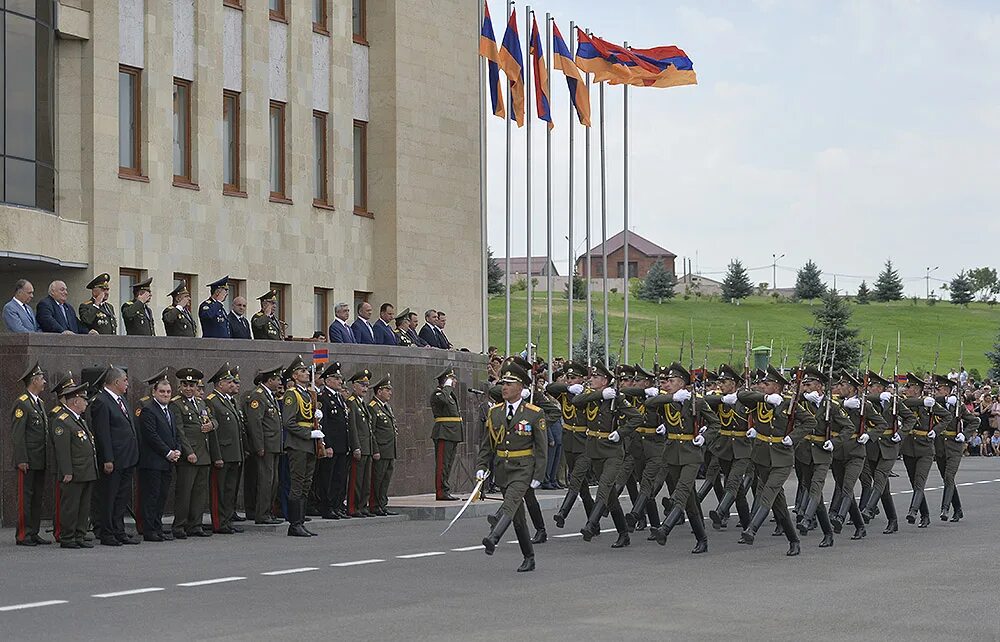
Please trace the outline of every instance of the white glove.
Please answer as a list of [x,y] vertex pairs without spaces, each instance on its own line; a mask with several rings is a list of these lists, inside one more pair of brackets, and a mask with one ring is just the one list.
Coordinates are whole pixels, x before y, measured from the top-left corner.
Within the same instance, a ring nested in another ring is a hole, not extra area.
[[747,438],[754,439],[757,435],[757,431],[753,428],[749,428],[746,432],[746,434]]
[[834,450],[834,446],[831,440],[826,440],[823,444],[822,446],[823,450],[827,452],[831,452]]
[[617,391],[614,388],[608,387],[603,389],[602,396],[604,400],[610,400],[615,399],[617,395]]
[[673,393],[672,398],[674,402],[683,403],[691,398],[691,394],[687,389],[681,389]]
[[958,400],[956,396],[954,395],[950,395],[952,396],[947,397],[947,405],[950,406],[954,406],[957,404]]
[[453,378],[449,378],[447,379],[446,379],[443,385],[446,386],[453,386],[455,382]]
[[847,408],[854,409],[858,409],[862,406],[860,400],[856,397],[851,397],[844,400],[843,405]]
[[886,402],[890,401],[892,397],[892,393],[891,393],[887,391],[883,391],[879,396],[879,397],[882,402]]
[[536,489],[540,487],[541,483],[541,481],[532,479],[530,483],[530,488],[532,489]]
[[574,395],[578,395],[582,393],[585,387],[581,384],[573,384],[568,387],[568,392]]
[[324,433],[320,430],[312,430],[310,436],[310,438],[315,439],[322,439],[325,437]]
[[935,439],[936,437],[936,432],[933,430],[929,430],[927,435],[928,439]]
[[324,416],[322,410],[317,408],[314,413],[314,415],[317,421],[322,420],[323,416]]
[[955,438],[955,441],[959,443],[964,443],[966,440],[964,433],[958,433]]
[[890,440],[894,443],[898,443],[901,441],[901,437],[899,433],[894,433]]
[[526,400],[530,398],[531,394],[530,390],[526,389],[522,389],[520,395],[522,399],[522,400]]
[[817,391],[810,391],[804,395],[804,398],[818,406],[822,400],[822,395]]
[[609,434],[608,439],[610,442],[614,443],[618,443],[620,440],[620,436],[618,432],[619,431],[614,431]]
[[936,403],[934,398],[932,397],[925,397],[923,401],[925,407],[928,408],[933,408],[935,404]]
[[699,434],[692,440],[692,444],[697,447],[700,447],[704,445],[705,441],[704,437],[700,434]]
[[730,393],[722,397],[722,400],[725,405],[732,406],[737,403],[737,393]]
[[647,397],[651,397],[655,396],[659,394],[659,389],[656,387],[650,387],[645,389],[645,393]]
[[479,481],[486,479],[487,473],[487,471],[482,469],[476,471],[476,480]]
[[699,434],[703,434],[706,432],[707,428],[707,426],[702,426],[699,430]]
[[782,442],[781,443],[786,446],[792,446],[793,443],[791,437],[786,435],[782,438]]
[[660,424],[656,429],[656,434],[663,435],[667,433],[667,429],[665,425],[664,424]]
[[776,407],[780,406],[783,401],[783,397],[779,394],[770,394],[765,397],[765,401],[769,404]]
[[870,439],[870,435],[866,432],[859,437],[857,438],[857,442],[862,445],[867,444]]

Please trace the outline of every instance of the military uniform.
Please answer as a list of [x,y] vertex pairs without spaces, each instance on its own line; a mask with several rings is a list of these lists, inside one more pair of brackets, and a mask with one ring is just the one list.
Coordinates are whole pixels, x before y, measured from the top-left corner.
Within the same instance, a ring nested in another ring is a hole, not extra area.
[[[924,491],[932,462],[935,457],[935,445],[936,431],[942,427],[939,425],[942,421],[946,427],[952,416],[949,412],[932,397],[909,396],[902,400],[906,407],[916,415],[916,421],[912,430],[902,439],[900,451],[913,492],[910,505],[906,519],[908,523],[915,524],[918,510],[921,518],[919,527],[924,528],[931,524]],[[924,381],[912,373],[907,373],[907,387],[923,387]]]
[[144,291],[150,291],[151,277],[132,285],[133,298],[122,304],[121,309],[122,321],[128,335],[151,336],[155,335],[152,313],[148,305],[139,301],[136,297]]
[[[319,432],[316,428],[315,408],[309,391],[297,382],[289,381],[282,403],[282,426],[284,433],[284,448],[288,459],[290,484],[287,502],[287,517],[289,524],[288,536],[310,536],[314,534],[304,527],[305,519],[305,503],[312,481],[316,458],[316,444],[314,435]],[[294,372],[301,370],[308,370],[301,358],[297,357],[284,372],[285,379],[291,380]]]
[[265,314],[263,308],[266,304],[276,304],[277,293],[273,290],[257,298],[260,302],[262,309],[256,313],[251,318],[250,323],[253,339],[258,340],[282,340],[283,334],[279,320],[272,315]]
[[[41,400],[27,391],[18,397],[12,410],[12,436],[15,466],[27,464],[27,470],[18,469],[18,479],[17,483],[18,503],[16,541],[18,545],[33,546],[40,543],[51,543],[39,535],[43,496],[45,484],[49,442],[49,421]],[[27,385],[34,376],[45,375],[36,362],[20,379]]]
[[169,295],[173,298],[174,304],[164,309],[162,316],[166,336],[191,337],[197,337],[197,324],[187,308],[176,305],[177,301],[188,294],[186,287],[182,284],[176,287]]
[[[217,426],[215,433],[223,465],[213,467],[210,477],[210,505],[214,532],[224,534],[241,532],[241,528],[232,524],[240,483],[244,454],[244,444],[246,428],[245,418],[235,397],[220,392],[216,389],[206,397],[207,406]],[[233,370],[227,362],[209,381],[217,386],[221,382],[236,378]]]
[[[874,516],[876,508],[880,499],[885,510],[888,523],[883,533],[888,535],[898,531],[898,523],[894,503],[890,490],[889,477],[900,450],[900,443],[912,430],[917,420],[916,416],[896,394],[888,392],[869,395],[869,399],[880,411],[887,424],[887,428],[880,434],[872,434],[872,439],[866,444],[867,452],[866,464],[861,476],[862,488],[861,514],[865,521],[870,521]],[[873,372],[868,372],[869,379],[885,387],[889,386],[889,382]]]
[[[347,400],[351,446],[353,452],[360,452],[360,457],[352,457],[348,488],[348,512],[351,517],[365,517],[374,516],[366,509],[370,502],[372,490],[372,464],[374,455],[379,452],[372,430],[372,418],[364,399],[352,393]],[[360,370],[349,379],[350,383],[370,381],[370,374],[369,370]]]
[[[345,499],[347,495],[348,475],[353,460],[352,453],[349,409],[345,397],[345,392],[331,388],[328,384],[318,392],[317,399],[323,414],[320,424],[326,447],[333,452],[332,457],[324,457],[317,462],[313,483],[313,500],[319,513],[326,519],[345,519],[350,517],[345,507]],[[330,362],[320,377],[325,380],[331,378],[339,379],[341,390],[343,385],[343,376],[340,371],[340,363]]]
[[[713,461],[717,461],[721,472],[725,479],[723,494],[716,509],[709,512],[714,528],[719,529],[723,528],[728,520],[730,508],[735,503],[742,528],[750,524],[750,508],[746,498],[751,476],[751,456],[753,440],[747,437],[749,411],[738,399],[736,392],[726,396],[719,393],[705,395],[705,401],[714,411],[719,419],[719,436],[709,444],[709,450],[713,455]],[[728,365],[721,365],[719,371],[719,378],[734,381],[738,386],[744,378]]]
[[449,480],[458,444],[464,441],[463,421],[453,385],[455,374],[452,368],[448,368],[437,377],[438,386],[429,401],[434,418],[434,424],[431,430],[431,436],[435,450],[435,488],[437,500],[455,500],[450,491]]
[[[63,548],[93,548],[86,538],[89,527],[89,514],[94,484],[98,478],[97,455],[93,434],[83,417],[66,408],[60,408],[52,422],[54,459],[59,491],[57,536]],[[67,387],[61,395],[67,398],[75,396],[86,396],[86,384]]]
[[207,338],[231,338],[230,330],[225,308],[221,300],[216,299],[215,295],[218,290],[224,290],[228,293],[228,275],[208,285],[211,296],[199,305],[198,315],[202,328],[202,337]]
[[265,370],[259,371],[254,380],[256,386],[246,398],[244,407],[247,429],[247,438],[250,454],[245,463],[248,469],[252,466],[255,470],[254,475],[256,483],[252,496],[245,487],[244,500],[247,511],[252,513],[257,524],[276,524],[282,521],[273,515],[273,505],[277,496],[278,482],[277,470],[281,449],[281,408],[273,392],[263,384],[269,379],[280,376],[281,366]]
[[[936,397],[936,402],[948,410],[951,417],[947,425],[940,425],[935,439],[935,460],[944,485],[941,507],[941,521],[947,521],[950,507],[955,509],[951,521],[957,522],[964,516],[955,478],[963,457],[966,445],[976,433],[981,421],[978,415],[967,408],[960,396],[944,397]],[[954,385],[949,379],[941,375],[934,376],[937,387]]]
[[[565,457],[567,486],[573,477],[573,472],[581,458],[585,458],[587,428],[584,411],[577,408],[571,401],[577,395],[568,390],[571,386],[565,383],[555,382],[546,386],[546,392],[561,406],[563,435],[563,452]],[[575,487],[568,487],[567,498],[571,497],[575,501],[576,496],[581,496],[585,511],[589,515],[593,508],[594,501],[589,489],[589,485],[585,475],[577,478],[583,480]],[[566,363],[564,369],[565,373],[581,377],[587,377],[587,371],[584,365],[572,361]],[[554,518],[557,525],[562,527],[573,501],[564,512],[561,508]],[[582,384],[577,384],[582,392]]]
[[[371,498],[369,504],[369,511],[377,515],[394,515],[388,509],[388,491],[394,469],[394,461],[396,457],[396,440],[398,432],[393,412],[389,403],[373,398],[369,403],[369,413],[372,423],[373,439],[379,453],[379,459],[373,462],[373,476]],[[377,393],[381,387],[391,387],[388,375],[373,387],[373,392]]]
[[[80,325],[89,330],[95,331],[99,334],[114,335],[117,331],[117,322],[114,307],[106,298],[102,303],[97,304],[93,296],[80,304],[78,309]],[[103,272],[86,285],[88,290],[103,289],[106,295],[110,288],[110,275]]]
[[[215,461],[222,459],[215,433],[216,426],[209,413],[204,401],[194,396],[175,395],[170,404],[173,415],[177,418],[181,448],[181,457],[177,463],[172,532],[175,539],[183,539],[189,536],[202,537],[212,535],[203,528],[202,520],[208,502],[209,472]],[[185,368],[177,371],[176,376],[180,382],[200,382],[204,375],[194,368]],[[193,454],[195,462],[188,460]]]

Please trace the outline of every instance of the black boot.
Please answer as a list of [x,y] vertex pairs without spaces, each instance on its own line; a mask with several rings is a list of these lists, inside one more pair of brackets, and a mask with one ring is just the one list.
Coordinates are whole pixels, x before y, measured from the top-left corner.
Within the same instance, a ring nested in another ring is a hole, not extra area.
[[726,491],[721,499],[717,508],[709,512],[714,530],[721,530],[729,516],[730,509],[736,500],[736,496],[731,493]]
[[546,530],[543,526],[542,528],[536,530],[535,534],[530,540],[532,544],[539,544],[547,542],[547,534]]
[[714,480],[710,480],[706,479],[701,486],[697,491],[697,499],[699,504],[704,501],[704,500],[712,489],[714,484]]
[[493,514],[487,516],[487,521],[491,529],[498,523],[499,517],[502,512],[502,506]]
[[752,517],[748,526],[742,533],[738,543],[752,545],[755,540],[756,533],[767,518],[769,512],[769,508],[762,506],[758,506]]
[[310,534],[303,528],[304,508],[304,502],[300,500],[288,500],[287,505],[288,517],[289,525],[287,535],[295,537],[310,537]]
[[483,539],[482,543],[485,548],[486,555],[492,555],[495,551],[496,547],[504,533],[513,521],[511,517],[505,512],[500,515],[496,524],[492,529],[488,536]]
[[919,509],[924,500],[924,490],[921,488],[914,488],[909,509],[905,520],[910,524],[914,524],[916,521],[916,517]]
[[651,530],[651,536],[654,536],[655,541],[661,546],[665,545],[668,535],[675,526],[679,524],[684,510],[681,507],[674,505],[664,519],[660,527]]
[[640,514],[634,530],[638,531],[642,531],[646,529],[648,525],[647,517],[645,513]]
[[808,534],[810,522],[817,513],[819,503],[817,499],[813,497],[808,497],[804,510],[798,516],[802,518],[796,525],[800,535],[804,536]]
[[[310,536],[318,536],[318,534],[312,531],[305,526],[305,521],[308,521],[303,519],[303,523],[301,526],[302,530],[303,530]],[[303,512],[300,514],[304,515],[304,509],[305,499],[301,500],[302,504],[301,509]]]
[[630,545],[630,540],[626,518],[620,505],[615,501],[611,508],[610,513],[618,533],[618,537],[612,548],[622,548]]
[[964,516],[957,486],[954,490],[952,500],[953,516],[950,521],[953,522],[958,522]]
[[891,495],[887,489],[882,496],[882,502],[886,515],[888,521],[887,526],[883,533],[887,535],[898,532],[898,522],[894,502]]
[[646,515],[648,524],[651,528],[660,527],[660,518],[657,506],[654,500],[651,498],[646,500]]
[[855,532],[851,539],[856,540],[866,537],[867,533],[864,520],[862,518],[857,504],[853,497],[849,499],[849,507],[848,507],[852,520],[855,525]]
[[704,524],[704,519],[699,510],[697,515],[693,514],[688,516],[691,523],[692,530],[696,538],[696,547],[690,552],[693,554],[701,554],[708,551],[708,539],[706,530]]
[[528,539],[528,528],[522,514],[519,519],[513,520],[515,532],[523,558],[522,564],[518,567],[517,572],[529,572],[535,570],[535,561],[532,541]]
[[[559,528],[563,528],[567,517],[579,495],[578,491],[570,489],[567,492],[559,509],[553,518],[555,523]],[[586,506],[586,501],[584,503]]]
[[833,531],[830,522],[828,513],[825,504],[820,503],[816,509],[816,516],[824,535],[819,547],[822,548],[832,547],[834,543]]
[[648,497],[645,493],[640,493],[636,499],[636,503],[634,504],[629,512],[625,514],[626,525],[629,532],[634,532],[642,514],[645,509]]
[[600,519],[605,509],[605,503],[597,499],[591,512],[588,516],[587,524],[580,530],[585,542],[591,541],[595,534],[599,533],[600,529]]
[[949,517],[949,511],[951,507],[954,491],[955,493],[955,488],[954,484],[945,484],[942,500],[940,518],[941,521],[948,521]]
[[867,533],[865,526],[862,522],[860,525],[856,526],[854,535],[850,538],[853,540],[858,540],[862,539],[866,537]]
[[784,529],[782,523],[776,523],[774,531],[770,534],[774,537],[776,537],[784,535]]
[[840,509],[847,500],[847,498],[841,494],[837,493],[836,497],[838,501],[834,502],[832,499],[829,509],[830,520],[834,533],[841,534],[847,511]]
[[789,549],[785,556],[796,556],[800,554],[800,542],[790,516],[788,516],[783,519],[778,521],[782,522],[784,534],[785,534],[789,542]]
[[[863,509],[870,504],[873,487],[863,485],[861,495],[858,501],[858,508]],[[865,516],[864,510],[861,510],[860,515],[864,523],[868,523],[871,518]]]
[[929,516],[921,515],[919,525],[918,523],[918,528],[927,528],[930,524],[931,521]]

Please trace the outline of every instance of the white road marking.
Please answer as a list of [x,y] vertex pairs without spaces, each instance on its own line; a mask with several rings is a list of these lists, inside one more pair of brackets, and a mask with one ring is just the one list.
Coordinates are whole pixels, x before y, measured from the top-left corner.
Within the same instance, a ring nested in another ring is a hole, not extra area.
[[45,601],[12,605],[0,607],[0,612],[13,611],[33,608],[56,605],[65,604],[69,601],[61,600],[48,600],[50,601]]
[[195,587],[208,585],[238,581],[247,579],[246,577],[236,576],[228,577],[182,583],[177,584],[177,586],[184,587]]
[[149,587],[147,588],[138,589],[91,595],[94,598],[110,598],[117,597],[140,594],[163,591],[166,589],[159,587]]
[[335,563],[329,565],[332,567],[349,567],[384,562],[384,559],[367,559],[365,560],[360,560],[349,562]]
[[261,575],[266,576],[277,576],[291,574],[295,574],[319,570],[318,567],[300,567],[302,568],[297,568],[274,571],[266,572],[262,572]]
[[554,538],[561,538],[578,537],[582,537],[582,534],[578,532],[574,532],[576,533],[569,533],[563,534],[553,535]]
[[431,551],[433,552],[417,553],[416,554],[398,555],[395,557],[398,559],[414,559],[426,557],[445,555],[447,552],[439,551]]
[[483,550],[484,546],[480,544],[480,545],[471,546],[451,549],[452,551],[457,552],[465,552],[479,550]]

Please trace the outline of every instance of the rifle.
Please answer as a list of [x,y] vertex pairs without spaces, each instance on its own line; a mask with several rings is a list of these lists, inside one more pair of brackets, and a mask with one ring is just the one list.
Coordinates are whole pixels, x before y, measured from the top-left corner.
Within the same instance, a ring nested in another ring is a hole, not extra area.
[[828,348],[825,338],[825,329],[821,329],[820,349],[819,354],[820,358],[819,361],[818,368],[821,372],[824,368],[826,359],[826,352]]
[[680,342],[680,348],[678,360],[678,364],[683,362],[683,357],[685,340],[686,336],[685,331],[682,331],[682,336]]
[[832,390],[834,366],[839,330],[835,330],[830,357],[830,361],[826,395],[825,421],[826,423],[826,439],[828,442],[831,438],[832,428],[830,422],[830,416],[832,401]]
[[932,388],[933,379],[933,375],[937,370],[939,362],[941,338],[940,333],[938,336],[937,345],[934,362],[932,369],[928,374],[925,383],[925,394],[928,394],[928,389]]
[[[692,414],[692,436],[697,437],[699,433],[697,406],[697,392],[698,386],[696,384],[692,386],[694,390],[692,394],[691,402]],[[693,377],[694,367],[694,347],[695,343],[694,336],[693,318],[690,319],[691,331],[689,341],[689,367],[688,369],[689,375]]]
[[874,335],[872,335],[870,343],[863,381],[862,389],[859,394],[861,405],[859,410],[860,422],[858,432],[859,436],[866,433],[865,418],[865,412],[867,404],[867,396],[870,383],[869,376],[871,360],[874,342]]
[[882,363],[880,367],[878,375],[881,377],[888,358],[890,343],[891,342],[887,341],[886,349]]
[[[956,407],[955,411],[956,423],[956,432],[962,432],[962,420],[960,412],[960,408],[963,404],[962,393],[963,395],[960,378],[956,383]],[[959,372],[961,373],[964,367],[964,341],[962,339],[960,351],[960,367]]]
[[709,330],[706,342],[705,354],[703,363],[702,374],[702,384],[703,392],[707,387],[707,374],[708,370],[709,354],[711,347],[711,334]]
[[659,325],[659,320],[656,316],[655,332],[654,343],[654,361],[653,366],[654,370],[653,375],[658,375],[657,370],[659,369],[658,356]]
[[646,341],[647,335],[645,329],[643,332],[641,348],[640,361],[639,359],[640,364],[644,366],[644,358],[646,346]]
[[734,355],[735,341],[735,333],[733,333],[731,340],[731,346],[729,354],[728,364],[731,365],[733,360]]
[[796,388],[792,399],[786,411],[787,418],[785,436],[789,436],[793,430],[794,426],[794,413],[801,396],[801,386],[804,372],[805,352],[804,348],[796,374]]
[[747,324],[747,337],[745,345],[744,374],[744,382],[747,390],[749,389],[750,371],[750,366],[751,344],[752,339],[750,322],[748,319]]
[[898,392],[896,388],[898,385],[897,381],[898,375],[898,369],[900,349],[900,334],[897,330],[897,346],[893,377],[893,404],[892,408],[893,424],[893,435],[895,436],[898,432],[899,428],[898,415],[898,409],[897,405],[898,401]]

